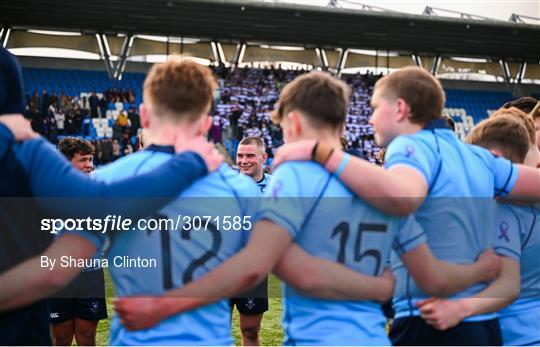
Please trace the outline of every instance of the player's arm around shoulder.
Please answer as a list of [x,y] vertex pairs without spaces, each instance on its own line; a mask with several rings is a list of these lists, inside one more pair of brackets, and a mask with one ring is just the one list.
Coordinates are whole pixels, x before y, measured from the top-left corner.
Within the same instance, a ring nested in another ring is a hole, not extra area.
[[87,259],[93,256],[96,250],[96,245],[92,242],[81,236],[72,234],[64,234],[59,238],[42,254],[29,259],[4,273],[0,277],[0,311],[8,310],[27,305],[40,299],[45,298],[54,293],[69,283],[83,269],[79,267],[67,266],[63,266],[62,257],[70,257],[74,259]]
[[422,228],[413,215],[400,222],[398,234],[394,242],[394,248],[405,264],[410,274],[422,290],[430,295],[444,297],[460,291],[482,281],[490,281],[498,276],[501,266],[501,260],[491,249],[487,250],[480,254],[477,261],[471,264],[455,264],[437,259],[432,252],[428,245],[426,236]]
[[453,327],[467,317],[486,313],[495,312],[510,304],[519,296],[521,283],[520,272],[520,263],[521,247],[520,230],[518,217],[512,210],[512,205],[497,202],[495,217],[493,225],[493,248],[501,258],[502,267],[498,278],[482,291],[473,297],[453,301],[441,299],[429,299],[419,303],[420,313],[427,323],[440,330],[445,330]]
[[[277,172],[266,192],[266,196],[258,214],[258,219],[252,231],[248,243],[239,253],[228,259],[215,269],[201,278],[182,287],[169,291],[160,297],[132,298],[121,298],[116,301],[115,306],[122,324],[129,330],[136,330],[151,327],[170,316],[206,305],[224,298],[232,297],[253,287],[267,276],[291,243],[293,230],[296,224],[302,222],[286,217],[279,217],[283,211],[280,201],[292,201],[282,197],[289,197],[292,189],[296,189],[296,185],[286,184],[288,170],[282,169]],[[286,181],[276,180],[276,176],[282,178]]]
[[[311,141],[300,141],[295,143],[283,146],[279,149],[274,162],[279,165],[284,162],[294,160],[313,160],[324,166],[329,172],[333,173],[356,194],[365,199],[368,203],[389,214],[403,216],[410,214],[420,206],[428,192],[428,186],[422,170],[418,169],[420,165],[403,167],[403,165],[389,170],[373,165],[363,159],[352,156],[339,149],[332,149],[328,144]],[[405,144],[403,148],[410,149]]]
[[519,296],[520,288],[520,272],[519,263],[510,257],[503,256],[500,276],[485,289],[473,297],[456,300],[451,300],[436,298],[428,299],[418,303],[422,318],[436,329],[441,330],[447,330],[457,325],[466,318],[477,315],[487,313],[496,312],[512,303]]
[[352,270],[341,264],[310,255],[297,245],[293,243],[276,265],[273,271],[276,275],[293,287],[306,295],[325,299],[346,300],[363,300],[376,301],[383,303],[391,298],[394,290],[395,280],[390,270],[386,268],[382,276],[368,276]]
[[510,197],[531,202],[540,202],[540,169],[518,164],[514,164],[518,171],[517,178],[513,187],[509,192]]
[[212,271],[199,279],[180,288],[169,291],[160,297],[149,297],[139,298],[135,297],[118,299],[115,303],[115,307],[121,322],[127,330],[136,330],[148,328],[171,316],[207,305],[225,298],[233,297],[255,286],[267,276],[289,245],[291,241],[290,234],[275,224],[267,220],[262,220],[256,223],[250,239],[245,248]]
[[402,259],[411,275],[421,289],[429,295],[443,297],[448,296],[461,291],[479,282],[490,281],[497,277],[501,269],[501,259],[490,249],[483,252],[478,258],[476,262],[469,264],[456,264],[440,260],[435,257],[429,248],[425,243],[418,246],[412,250],[402,255]]

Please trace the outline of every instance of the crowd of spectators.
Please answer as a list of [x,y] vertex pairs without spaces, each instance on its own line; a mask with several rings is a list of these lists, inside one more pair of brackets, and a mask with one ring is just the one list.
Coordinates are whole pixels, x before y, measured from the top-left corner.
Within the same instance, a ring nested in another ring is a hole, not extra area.
[[[93,140],[96,150],[96,164],[106,164],[127,153],[131,153],[136,145],[136,139],[140,126],[140,122],[135,103],[135,94],[132,89],[116,88],[109,88],[100,94],[94,92],[81,96],[68,96],[62,92],[59,97],[54,91],[50,96],[45,90],[41,95],[36,91],[28,96],[27,117],[31,119],[34,130],[43,135],[55,144],[62,135],[89,136],[83,125],[85,119],[107,118],[111,119],[112,133],[104,138],[98,135]],[[295,70],[285,70],[273,67],[228,69],[222,67],[213,69],[219,84],[212,112],[213,123],[208,136],[216,143],[236,143],[245,137],[255,136],[263,139],[270,157],[283,142],[282,130],[270,121],[270,112],[274,107],[282,87],[299,75],[309,71],[301,69]],[[349,149],[356,149],[358,154],[374,162],[379,149],[373,142],[373,130],[368,121],[371,111],[369,103],[374,84],[379,77],[371,74],[358,74],[342,78],[351,86],[351,98],[344,135],[344,141]],[[114,114],[112,118],[111,109]]]
[[[270,67],[265,69],[245,68],[236,69],[232,71],[228,69],[215,69],[220,86],[213,112],[214,122],[209,134],[214,142],[222,142],[232,139],[238,141],[245,137],[251,136],[262,137],[268,153],[271,158],[275,149],[283,143],[281,129],[270,121],[270,112],[278,98],[282,86],[308,70],[283,70]],[[374,143],[373,128],[367,123],[371,114],[370,99],[375,82],[380,77],[372,74],[358,74],[342,78],[351,86],[351,101],[346,121],[344,136],[348,149],[354,149],[365,158],[373,162],[379,149]]]
[[88,115],[89,110],[82,100],[77,97],[68,96],[62,92],[59,96],[54,92],[50,95],[44,90],[41,95],[35,90],[32,95],[27,95],[27,101],[26,115],[31,121],[33,129],[47,138],[52,142],[56,143],[58,135],[75,135],[80,133],[84,117]]

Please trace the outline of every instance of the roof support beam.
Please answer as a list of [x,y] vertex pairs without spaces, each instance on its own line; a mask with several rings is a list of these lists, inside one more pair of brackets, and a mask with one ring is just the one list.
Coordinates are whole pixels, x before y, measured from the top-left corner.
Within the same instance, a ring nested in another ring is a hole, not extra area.
[[135,37],[131,35],[129,35],[125,37],[125,38],[122,46],[120,55],[114,71],[114,76],[116,80],[121,80],[127,63],[127,59],[129,56],[130,51],[134,41]]
[[11,28],[9,27],[3,27],[0,32],[0,45],[3,47],[7,47],[7,42],[8,42],[11,31]]
[[321,67],[324,71],[328,70],[328,63],[326,55],[325,50],[320,48],[316,48],[315,51],[319,60],[320,65]]
[[215,61],[217,62],[218,66],[223,66],[224,64],[223,60],[218,48],[219,42],[213,41],[209,44],[211,45],[212,52],[214,56]]
[[237,67],[239,63],[241,63],[243,58],[244,52],[245,54],[246,44],[244,43],[238,43],[237,45],[235,54],[233,59],[232,64],[235,67]]
[[511,79],[509,67],[507,61],[503,59],[499,60],[499,64],[500,64],[503,75],[504,82],[508,85],[511,83]]
[[114,69],[114,68],[110,60],[110,56],[107,47],[108,49],[108,45],[106,42],[106,38],[104,34],[96,34],[96,36],[101,55],[101,58],[104,60],[106,69],[109,77],[111,79],[115,78]]
[[419,55],[415,54],[414,54],[411,56],[413,61],[415,65],[419,67],[423,67],[421,59]]
[[432,75],[436,75],[439,69],[441,62],[442,61],[441,56],[436,56],[433,61],[432,67],[431,70]]
[[523,77],[524,79],[527,64],[526,61],[522,61],[520,64],[518,72],[516,78],[516,84],[521,84]]
[[224,67],[226,63],[227,63],[225,54],[222,47],[221,43],[218,41],[216,41],[216,46],[220,61],[220,65],[221,63]]
[[523,92],[522,85],[521,83],[525,75],[526,68],[527,64],[525,60],[524,60],[520,63],[519,67],[518,72],[516,76],[514,87],[512,93],[514,97],[518,97],[523,96]]
[[348,54],[348,50],[345,48],[341,48],[341,51],[338,58],[336,65],[336,72],[338,75],[338,77],[341,73],[341,71],[344,67],[345,66]]

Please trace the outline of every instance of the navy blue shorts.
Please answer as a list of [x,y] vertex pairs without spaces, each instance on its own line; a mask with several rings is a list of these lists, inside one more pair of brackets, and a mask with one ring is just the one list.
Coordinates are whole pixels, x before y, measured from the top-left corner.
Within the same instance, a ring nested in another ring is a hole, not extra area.
[[254,288],[241,295],[237,298],[232,298],[229,302],[232,309],[235,305],[239,312],[244,315],[257,315],[262,314],[267,311],[269,307],[268,302],[268,278],[267,278]]
[[56,294],[54,298],[49,299],[50,311],[50,322],[53,324],[61,323],[71,319],[78,318],[90,321],[98,321],[107,318],[107,310],[106,306],[104,277],[103,270],[99,269],[82,273],[62,291]]
[[435,329],[428,324],[420,317],[403,317],[395,320],[390,329],[390,338],[394,346],[409,346],[413,345],[420,346],[494,346],[502,346],[502,337],[498,319],[494,319],[476,322],[463,322],[451,329],[444,331],[440,331]]

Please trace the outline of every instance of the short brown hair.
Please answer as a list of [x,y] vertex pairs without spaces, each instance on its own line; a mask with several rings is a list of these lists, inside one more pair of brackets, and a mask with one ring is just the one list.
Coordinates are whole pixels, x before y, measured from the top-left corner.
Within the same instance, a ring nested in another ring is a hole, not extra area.
[[156,64],[152,67],[144,83],[144,87],[143,93],[145,101],[150,103],[158,116],[165,115],[172,115],[174,120],[179,120],[177,116],[181,115],[183,120],[190,122],[197,120],[211,105],[213,98],[213,94],[217,86],[215,79],[210,69],[195,62],[190,60],[183,60],[173,59],[164,63]]
[[496,149],[500,151],[504,157],[515,163],[523,163],[530,147],[527,130],[521,121],[509,115],[501,115],[497,117],[487,119],[481,122],[474,128],[467,138],[467,142],[489,149]]
[[248,145],[255,144],[264,154],[265,150],[265,146],[264,141],[257,137],[246,137],[240,141],[239,145]]
[[508,116],[514,118],[519,121],[523,124],[527,131],[527,137],[530,144],[536,144],[535,127],[534,122],[532,118],[528,115],[516,107],[506,108],[502,108],[498,110],[491,114],[490,118],[496,118],[502,116]]
[[536,122],[536,119],[540,118],[540,102],[537,102],[536,106],[534,108],[530,113],[530,115]]
[[287,114],[293,110],[297,110],[303,112],[314,125],[328,125],[335,129],[340,127],[344,124],[348,106],[349,98],[349,88],[346,83],[324,72],[318,72],[314,71],[298,77],[286,85],[281,92],[276,108],[271,115],[272,119],[275,123],[279,123]]
[[537,104],[537,100],[535,98],[526,96],[528,97],[522,97],[518,99],[505,103],[502,107],[502,108],[507,109],[513,107],[515,107],[522,111],[526,113],[530,113],[536,105]]
[[409,66],[396,71],[389,74],[377,81],[375,88],[387,98],[403,99],[409,105],[411,114],[410,119],[412,123],[424,125],[431,121],[442,117],[445,100],[445,93],[439,81],[427,71],[419,67]]
[[66,137],[61,140],[58,145],[59,150],[68,160],[72,160],[75,154],[86,155],[90,155],[88,154],[94,155],[95,151],[95,147],[88,141],[84,139],[80,138],[72,137]]

